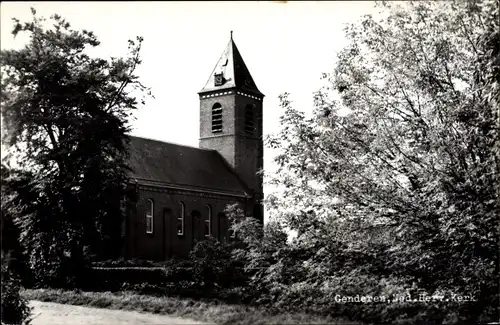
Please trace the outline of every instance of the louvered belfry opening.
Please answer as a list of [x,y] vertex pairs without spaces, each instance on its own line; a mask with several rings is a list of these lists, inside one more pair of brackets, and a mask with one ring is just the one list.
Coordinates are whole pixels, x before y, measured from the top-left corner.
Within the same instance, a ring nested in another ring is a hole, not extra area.
[[221,104],[217,103],[213,105],[212,110],[212,132],[214,133],[218,133],[222,132],[222,108]]
[[250,135],[253,135],[254,133],[255,128],[254,119],[254,109],[253,105],[246,105],[245,108],[245,132]]

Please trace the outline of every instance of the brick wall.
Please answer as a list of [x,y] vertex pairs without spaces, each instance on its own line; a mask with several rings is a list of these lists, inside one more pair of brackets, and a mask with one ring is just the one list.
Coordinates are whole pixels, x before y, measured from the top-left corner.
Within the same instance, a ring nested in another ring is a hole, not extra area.
[[228,94],[228,95],[206,98],[200,100],[200,138],[211,137],[215,135],[212,132],[212,107],[217,103],[221,104],[223,109],[223,134],[228,135],[235,135],[235,115],[234,117],[235,95],[233,94]]
[[[236,94],[233,89],[233,93],[221,96],[205,98],[200,99],[200,147],[204,148],[217,150],[221,154],[240,177],[259,197],[263,197],[263,178],[255,174],[263,167],[263,116],[262,101],[247,96]],[[217,103],[221,104],[223,109],[223,131],[220,133],[212,133],[212,106]],[[253,105],[255,131],[252,136],[245,132],[245,107],[248,105]]]
[[[221,196],[205,197],[193,192],[163,192],[153,188],[140,188],[137,204],[129,208],[126,257],[133,258],[156,260],[165,260],[172,256],[187,256],[197,240],[203,240],[205,235],[205,221],[208,215],[207,205],[211,206],[212,215],[211,224],[212,236],[220,240],[228,239],[228,221],[221,214],[227,205],[239,202],[244,208],[245,204],[244,199]],[[146,233],[146,215],[148,199],[154,200],[153,234]],[[177,219],[181,213],[181,201],[185,207],[185,223],[183,235],[177,235]]]
[[[235,123],[234,108],[235,97],[232,95],[227,95],[200,100],[200,141],[199,146],[202,148],[217,150],[226,160],[230,166],[234,166],[235,160]],[[221,104],[223,109],[222,118],[223,131],[220,133],[212,134],[212,107],[217,103]]]

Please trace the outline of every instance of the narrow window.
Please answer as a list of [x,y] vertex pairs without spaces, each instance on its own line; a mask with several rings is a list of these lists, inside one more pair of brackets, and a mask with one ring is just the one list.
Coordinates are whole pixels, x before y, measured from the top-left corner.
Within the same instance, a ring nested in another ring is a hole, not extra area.
[[180,203],[181,207],[180,214],[178,218],[177,219],[177,234],[180,235],[184,235],[184,230],[185,212],[185,204],[182,202]]
[[153,233],[153,224],[154,208],[154,204],[152,200],[150,199],[148,199],[148,206],[146,214],[146,233],[151,234]]
[[222,108],[221,104],[217,103],[215,103],[212,108],[212,132],[214,133],[218,133],[222,132]]
[[211,227],[212,215],[212,209],[210,205],[207,205],[207,216],[205,220],[205,237],[208,237],[212,235]]
[[262,223],[263,223],[263,206],[260,204],[255,204],[253,208],[253,217],[258,220]]
[[249,104],[250,105],[246,105],[245,110],[245,132],[250,135],[253,135],[255,130],[254,119],[254,106]]
[[125,214],[126,213],[127,203],[125,198],[122,198],[120,201],[120,210],[122,214]]
[[227,242],[227,219],[224,213],[220,212],[218,215],[219,222],[218,223],[218,229],[219,241],[225,243]]
[[236,234],[232,227],[233,227],[234,223],[235,225],[235,221],[232,217],[230,220],[229,230],[228,228],[229,236],[231,239],[235,239],[236,238]]
[[127,210],[127,204],[126,199],[125,197],[120,200],[120,204],[121,222],[121,235],[123,238],[126,234],[126,228]]

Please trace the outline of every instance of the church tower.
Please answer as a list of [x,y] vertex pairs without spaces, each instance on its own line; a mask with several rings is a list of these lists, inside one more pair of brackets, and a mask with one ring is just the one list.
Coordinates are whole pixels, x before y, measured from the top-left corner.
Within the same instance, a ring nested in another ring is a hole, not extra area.
[[253,201],[251,213],[258,219],[263,220],[263,210],[261,202],[263,198],[263,178],[257,173],[263,168],[263,100],[264,96],[258,89],[233,39],[231,31],[230,40],[210,76],[206,84],[199,93],[200,103],[200,147],[217,150],[234,170],[239,177],[244,181],[252,192]]

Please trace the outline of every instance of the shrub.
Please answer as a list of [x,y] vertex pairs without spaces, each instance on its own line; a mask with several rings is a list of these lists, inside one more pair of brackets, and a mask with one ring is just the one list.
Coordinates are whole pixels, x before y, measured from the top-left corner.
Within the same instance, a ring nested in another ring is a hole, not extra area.
[[20,296],[21,282],[20,277],[9,267],[10,257],[2,252],[1,275],[1,318],[2,324],[30,324],[30,318],[31,310],[26,300]]
[[59,252],[52,254],[48,259],[46,254],[35,251],[31,252],[30,257],[30,266],[34,288],[58,288],[67,289],[82,288],[86,287],[89,281],[92,282],[96,280],[92,278],[90,262],[81,254],[77,253],[70,256],[59,251],[59,247],[52,246],[50,250]]
[[[21,235],[21,232],[18,221],[19,221],[17,210],[10,205],[9,196],[5,191],[4,184],[2,184],[1,203],[1,250],[5,253],[9,252],[9,268],[21,278],[21,284],[25,287],[31,287],[31,276],[26,253],[20,239]],[[5,166],[2,164],[2,180],[7,176]]]
[[190,253],[190,257],[192,265],[193,279],[198,285],[206,290],[213,290],[218,287],[225,288],[244,285],[246,281],[245,273],[238,270],[238,261],[232,258],[232,252],[236,243],[222,243],[210,236],[208,239],[198,242]]

